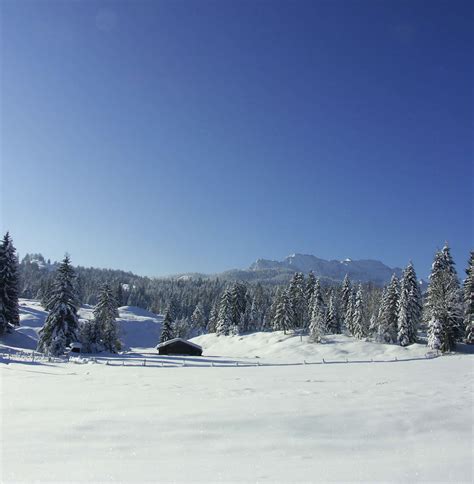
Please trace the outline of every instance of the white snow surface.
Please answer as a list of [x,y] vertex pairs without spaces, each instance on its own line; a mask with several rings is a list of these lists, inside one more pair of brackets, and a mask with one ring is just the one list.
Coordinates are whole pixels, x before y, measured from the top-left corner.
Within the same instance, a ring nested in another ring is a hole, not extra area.
[[[159,342],[161,331],[162,316],[152,313],[141,308],[129,306],[124,306],[119,308],[119,317],[117,320],[119,330],[120,338],[125,348],[149,348],[156,345]],[[32,350],[36,349],[39,331],[43,326],[48,313],[44,310],[39,301],[24,299],[20,299],[20,327],[15,329],[13,333],[6,336],[4,343],[6,346]],[[84,320],[93,319],[93,307],[86,305],[79,310],[79,319]]]
[[[408,348],[365,342],[337,335],[320,346],[280,332],[229,337],[201,336],[191,340],[204,348],[204,357],[162,357],[152,348],[121,355],[106,355],[95,362],[89,359],[60,363],[3,358],[0,343],[0,482],[253,482],[472,482],[474,358],[473,354],[454,354],[426,360],[426,346],[416,344]],[[120,315],[129,341],[154,346],[160,318],[136,308],[121,308]],[[45,314],[35,302],[22,301],[22,328],[4,340],[3,351],[10,350],[17,344],[33,339]],[[91,310],[85,307],[81,315],[86,318]],[[320,363],[303,365],[303,360]],[[147,358],[147,366],[140,365],[143,358]],[[244,366],[258,362],[260,366]]]

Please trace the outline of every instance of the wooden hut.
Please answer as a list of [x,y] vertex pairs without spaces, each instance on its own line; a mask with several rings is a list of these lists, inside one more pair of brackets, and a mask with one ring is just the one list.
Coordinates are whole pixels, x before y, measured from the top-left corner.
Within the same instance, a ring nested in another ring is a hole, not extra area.
[[161,343],[156,347],[160,355],[179,355],[202,356],[202,347],[184,339],[180,338],[175,338],[162,343]]

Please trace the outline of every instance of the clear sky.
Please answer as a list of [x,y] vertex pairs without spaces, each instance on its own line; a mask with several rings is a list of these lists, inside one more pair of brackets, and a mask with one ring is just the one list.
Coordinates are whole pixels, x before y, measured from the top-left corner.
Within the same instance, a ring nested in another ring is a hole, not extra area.
[[473,241],[473,5],[471,1],[240,0],[100,1],[49,1],[1,0],[1,229],[10,230],[21,255],[35,251],[57,260],[68,250],[75,264],[119,268],[150,276],[192,271],[212,272],[247,266],[257,258],[282,258],[292,252],[311,253],[323,258],[372,258],[403,267],[412,258],[420,276],[427,276],[435,249],[448,239],[460,272],[464,270]]

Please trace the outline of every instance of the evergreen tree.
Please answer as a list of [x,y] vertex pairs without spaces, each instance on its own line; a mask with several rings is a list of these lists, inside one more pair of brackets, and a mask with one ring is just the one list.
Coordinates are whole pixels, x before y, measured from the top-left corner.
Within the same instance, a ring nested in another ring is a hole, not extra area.
[[321,342],[323,337],[326,332],[326,311],[323,298],[322,297],[320,284],[318,279],[316,282],[312,299],[312,310],[310,323],[309,330],[309,337],[310,341],[315,342]]
[[346,305],[346,309],[344,318],[344,322],[346,330],[352,336],[354,332],[353,323],[353,319],[355,308],[355,295],[354,291],[351,286],[350,292],[348,295],[348,299]]
[[289,289],[289,294],[291,309],[291,314],[292,318],[291,327],[295,329],[305,327],[306,298],[305,293],[305,282],[303,273],[296,272],[293,276],[290,282]]
[[466,340],[467,344],[474,344],[474,251],[471,251],[468,266],[466,270],[466,278],[463,285],[464,293],[464,320]]
[[195,308],[191,317],[192,325],[193,330],[197,331],[198,333],[202,334],[203,331],[205,327],[205,320],[203,308],[201,303],[198,303]]
[[232,314],[232,321],[231,328],[233,333],[237,334],[241,331],[245,332],[247,329],[247,321],[242,317],[246,311],[247,300],[246,296],[247,290],[245,286],[241,283],[236,282],[232,286],[230,291]]
[[335,301],[335,297],[334,293],[330,293],[327,317],[327,329],[328,333],[333,334],[337,334],[341,332],[340,321],[337,312],[337,307]]
[[163,322],[162,330],[160,339],[160,343],[163,343],[172,339],[175,337],[174,332],[173,324],[173,320],[171,315],[171,311],[167,308]]
[[416,342],[417,330],[422,318],[422,310],[421,293],[414,268],[411,262],[404,271],[402,280],[400,284],[400,293],[398,305],[398,341],[402,347]]
[[208,322],[207,327],[208,332],[211,333],[215,333],[216,331],[217,324],[219,313],[219,305],[217,301],[212,305],[212,307],[210,313]]
[[11,327],[20,325],[18,300],[19,292],[18,261],[15,248],[13,247],[12,239],[7,231],[0,245],[0,335],[5,334]]
[[120,281],[117,285],[116,294],[116,298],[118,307],[122,307],[125,303],[124,299],[124,295],[123,286],[121,282]]
[[292,310],[291,303],[288,290],[284,290],[280,295],[278,303],[276,309],[273,325],[274,330],[284,331],[285,334],[292,326]]
[[70,258],[66,255],[62,262],[58,267],[53,288],[48,305],[51,309],[43,327],[40,331],[40,336],[38,344],[38,351],[48,354],[55,355],[61,355],[69,344],[78,340],[79,326],[77,314],[78,303],[74,288],[75,273],[70,263]]
[[113,291],[109,283],[103,285],[98,297],[98,302],[94,309],[94,318],[99,329],[101,343],[106,351],[115,352],[119,350],[121,346],[118,337],[118,330],[116,322],[116,319],[119,315],[117,307],[117,302]]
[[428,340],[429,346],[433,349],[438,349],[444,352],[453,350],[457,341],[462,338],[462,307],[461,292],[459,282],[450,253],[449,247],[446,244],[443,249],[436,253],[432,267],[426,301],[427,309],[426,313],[429,319],[428,324]]
[[355,297],[353,316],[352,314],[352,333],[356,338],[361,339],[365,337],[367,332],[366,328],[363,297],[363,291],[362,286],[360,283]]
[[235,322],[235,313],[232,295],[230,290],[226,289],[222,295],[219,307],[219,313],[216,328],[216,334],[219,336],[224,335],[229,335],[231,332]]
[[398,328],[398,318],[399,296],[400,289],[399,284],[399,280],[395,274],[393,274],[390,283],[384,292],[379,316],[378,327],[378,340],[385,343],[393,343],[397,342]]
[[347,321],[346,315],[351,315],[351,310],[350,306],[352,301],[353,294],[352,285],[349,278],[346,273],[342,284],[341,295],[340,299],[341,305],[340,307],[341,313],[344,319],[344,327],[348,328],[350,321]]

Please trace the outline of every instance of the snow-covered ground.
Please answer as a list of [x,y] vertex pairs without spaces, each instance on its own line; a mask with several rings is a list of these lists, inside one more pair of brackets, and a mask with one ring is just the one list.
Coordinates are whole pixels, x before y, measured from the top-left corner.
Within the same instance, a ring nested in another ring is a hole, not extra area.
[[[0,482],[237,482],[316,482],[327,481],[418,482],[472,482],[474,358],[471,354],[457,354],[431,359],[424,358],[427,348],[420,344],[408,348],[357,341],[338,335],[323,345],[312,345],[281,333],[262,333],[240,337],[201,336],[193,340],[204,347],[203,358],[185,358],[186,367],[178,367],[184,358],[159,357],[153,349],[137,349],[124,355],[108,356],[82,364],[38,362],[20,358],[4,359],[0,366],[1,437]],[[121,322],[133,347],[154,345],[160,318],[135,308],[121,308]],[[22,301],[22,329],[7,338],[5,350],[14,350],[15,344],[34,339],[45,313],[31,301]],[[322,360],[338,361],[342,364],[322,364]],[[139,364],[146,357],[147,367]],[[318,363],[303,365],[303,360]],[[206,367],[192,367],[198,362]],[[146,330],[140,321],[151,326]],[[244,366],[258,362],[261,366]],[[87,318],[87,307],[81,315]]]

